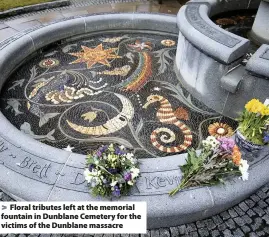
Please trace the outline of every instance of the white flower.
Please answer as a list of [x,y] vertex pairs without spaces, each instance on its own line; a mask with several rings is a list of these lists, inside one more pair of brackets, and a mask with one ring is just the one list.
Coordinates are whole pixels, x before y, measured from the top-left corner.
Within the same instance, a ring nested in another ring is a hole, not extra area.
[[109,185],[112,187],[114,187],[118,182],[119,181],[114,181]]
[[241,177],[243,181],[248,180],[249,173],[248,171],[249,165],[246,160],[241,159],[239,167],[239,169],[242,175]]
[[133,179],[137,177],[138,177],[138,176],[140,172],[141,171],[137,168],[131,168],[130,171],[132,173],[132,177]]
[[97,165],[99,164],[99,161],[97,160],[96,159],[94,163]]
[[218,147],[220,143],[214,136],[209,136],[205,139],[207,140],[203,140],[202,143],[205,148],[214,149]]
[[131,153],[127,153],[126,156],[127,159],[131,159],[134,155]]
[[96,169],[92,169],[91,174],[93,176],[97,176],[98,175],[98,171]]
[[102,181],[98,180],[100,179],[96,177],[92,177],[91,183],[91,187],[95,187],[97,185]]
[[119,148],[122,150],[125,149],[125,146],[121,145]]
[[90,183],[93,177],[91,172],[87,169],[84,171],[85,180],[89,183]]
[[126,182],[129,184],[127,185],[133,186],[134,183],[131,181]]

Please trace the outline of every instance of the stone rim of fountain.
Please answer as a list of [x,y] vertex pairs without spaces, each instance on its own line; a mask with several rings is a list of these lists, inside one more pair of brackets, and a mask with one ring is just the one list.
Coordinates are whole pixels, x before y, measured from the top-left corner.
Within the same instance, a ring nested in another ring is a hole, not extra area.
[[[244,182],[236,177],[227,181],[225,186],[204,187],[185,190],[173,197],[169,197],[167,193],[174,187],[180,174],[178,166],[184,162],[186,154],[177,155],[161,158],[141,159],[141,169],[142,175],[133,191],[131,196],[123,197],[119,201],[148,201],[148,228],[174,226],[204,218],[218,213],[234,205],[251,194],[269,181],[267,174],[269,165],[269,149],[265,148],[251,163],[249,182]],[[41,143],[26,136],[18,130],[0,113],[0,188],[17,200],[34,201],[107,201],[107,199],[95,198],[89,195],[83,177],[85,156],[64,151]],[[44,46],[73,36],[103,30],[121,30],[126,29],[137,30],[157,30],[169,33],[178,33],[176,22],[176,17],[162,14],[126,13],[116,14],[102,14],[86,16],[74,17],[31,29],[18,34],[0,43],[0,68],[1,74],[0,89],[8,77],[24,60],[28,56]]]

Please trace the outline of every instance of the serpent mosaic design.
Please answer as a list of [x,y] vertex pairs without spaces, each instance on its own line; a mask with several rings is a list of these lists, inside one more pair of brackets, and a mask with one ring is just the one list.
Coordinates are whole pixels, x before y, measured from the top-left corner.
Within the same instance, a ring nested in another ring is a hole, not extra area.
[[235,122],[216,113],[199,102],[183,89],[173,70],[174,59],[177,45],[177,37],[173,35],[140,32],[123,34],[115,32],[98,35],[59,45],[52,45],[43,49],[17,69],[6,83],[1,93],[1,112],[22,132],[31,137],[52,146],[74,152],[85,154],[103,144],[114,142],[134,149],[135,155],[139,158],[147,158],[171,155],[183,152],[190,147],[199,148],[201,140],[213,132],[221,133],[236,126]]

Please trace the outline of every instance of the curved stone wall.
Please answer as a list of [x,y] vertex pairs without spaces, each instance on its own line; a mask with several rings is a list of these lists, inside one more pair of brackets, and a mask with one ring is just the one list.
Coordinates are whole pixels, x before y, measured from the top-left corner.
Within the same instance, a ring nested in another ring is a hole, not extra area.
[[[211,108],[224,115],[232,118],[236,118],[248,100],[254,97],[264,101],[269,93],[266,79],[268,76],[266,62],[261,60],[259,56],[253,56],[249,62],[246,68],[240,64],[247,52],[249,45],[249,40],[238,36],[224,30],[217,26],[210,20],[209,16],[228,11],[239,9],[257,9],[259,5],[260,1],[223,1],[211,0],[205,1],[193,0],[181,8],[177,17],[177,23],[180,31],[179,35],[176,62],[176,69],[179,79],[187,90],[204,103]],[[255,54],[260,54],[261,50],[266,55],[264,46]]]

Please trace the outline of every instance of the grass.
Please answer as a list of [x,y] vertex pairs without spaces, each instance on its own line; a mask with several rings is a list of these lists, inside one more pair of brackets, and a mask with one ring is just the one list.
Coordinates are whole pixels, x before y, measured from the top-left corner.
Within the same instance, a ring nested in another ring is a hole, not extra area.
[[0,12],[3,11],[8,10],[13,8],[27,6],[35,4],[48,2],[55,1],[53,0],[0,0]]

